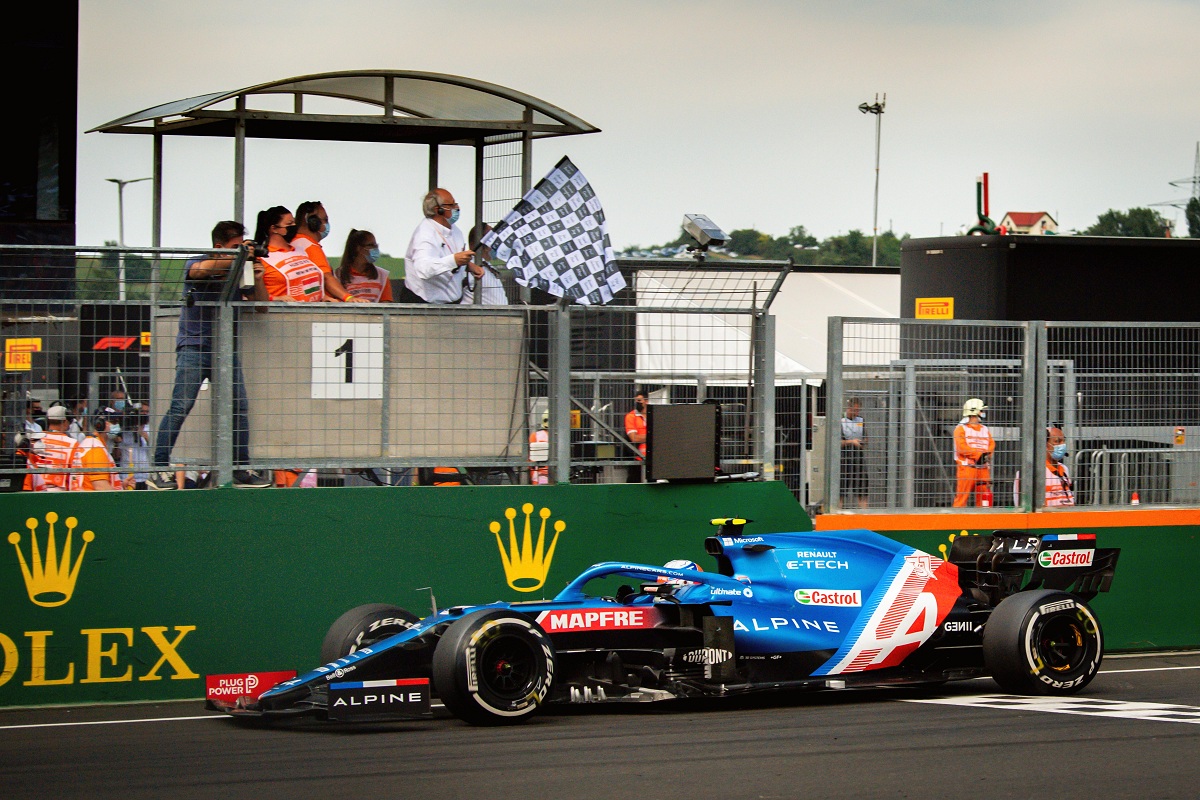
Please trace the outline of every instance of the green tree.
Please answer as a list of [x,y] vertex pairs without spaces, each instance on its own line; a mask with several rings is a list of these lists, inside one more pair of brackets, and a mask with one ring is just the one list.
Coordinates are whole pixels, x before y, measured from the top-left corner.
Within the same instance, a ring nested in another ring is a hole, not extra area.
[[1133,237],[1146,237],[1163,238],[1172,227],[1172,223],[1157,212],[1149,208],[1137,207],[1124,212],[1111,209],[1100,216],[1095,224],[1083,231],[1084,235]]
[[843,236],[833,236],[821,243],[813,263],[823,265],[869,265],[871,261],[872,249],[870,237],[855,228]]
[[1196,197],[1192,197],[1187,204],[1185,210],[1185,215],[1188,227],[1188,235],[1193,238],[1200,238],[1200,200]]
[[727,251],[735,252],[741,257],[762,257],[770,244],[770,237],[754,229],[740,229],[730,232],[729,239],[724,246]]
[[805,226],[800,225],[791,228],[788,233],[784,238],[793,248],[798,247],[809,247],[816,246],[820,243],[816,238],[807,232]]
[[887,231],[879,234],[877,264],[881,266],[900,266],[902,242],[910,238],[909,233],[898,238],[893,231]]

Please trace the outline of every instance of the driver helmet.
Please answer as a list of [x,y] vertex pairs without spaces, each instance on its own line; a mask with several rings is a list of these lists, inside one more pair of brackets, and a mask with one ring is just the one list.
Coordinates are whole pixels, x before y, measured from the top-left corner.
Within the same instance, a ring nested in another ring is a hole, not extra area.
[[[694,561],[683,559],[676,559],[667,562],[664,567],[670,569],[687,569],[699,571],[703,571],[701,567]],[[694,585],[695,582],[669,578],[665,576],[659,576],[656,582],[686,585]]]

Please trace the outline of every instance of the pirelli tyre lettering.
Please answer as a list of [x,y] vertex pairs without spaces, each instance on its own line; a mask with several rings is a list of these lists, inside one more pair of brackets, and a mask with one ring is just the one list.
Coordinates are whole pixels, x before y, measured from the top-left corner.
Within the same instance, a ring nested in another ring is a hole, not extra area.
[[436,693],[449,710],[461,719],[475,725],[510,724],[523,721],[538,710],[553,686],[556,664],[554,648],[545,632],[528,617],[505,609],[490,609],[469,614],[450,625],[439,640],[433,655],[433,679]]
[[378,603],[359,606],[341,615],[331,626],[322,644],[321,657],[324,662],[329,663],[356,652],[372,643],[409,629],[420,621],[417,616],[401,608],[387,604]]
[[987,621],[982,635],[985,664],[1001,688],[1014,693],[1063,695],[1077,692],[1089,683],[1097,673],[1103,656],[1103,640],[1099,622],[1087,604],[1064,592],[1051,590],[1038,590],[1018,593],[1002,601]]

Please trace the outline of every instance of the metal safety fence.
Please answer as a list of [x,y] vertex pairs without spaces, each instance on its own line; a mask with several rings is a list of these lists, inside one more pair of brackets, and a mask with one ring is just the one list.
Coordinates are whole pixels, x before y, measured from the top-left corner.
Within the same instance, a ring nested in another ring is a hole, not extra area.
[[[1,481],[11,490],[55,483],[61,473],[109,475],[108,467],[63,468],[38,459],[38,436],[65,427],[50,409],[64,406],[68,434],[82,441],[102,415],[112,423],[103,439],[115,462],[114,483],[139,487],[167,475],[178,485],[309,485],[609,482],[645,479],[643,454],[625,433],[636,390],[649,392],[651,403],[716,403],[721,411],[718,472],[774,475],[773,325],[768,308],[790,265],[785,262],[620,261],[629,287],[605,307],[568,306],[545,294],[520,303],[510,275],[504,274],[509,304],[493,306],[253,302],[239,299],[238,284],[250,280],[245,251],[40,247],[0,247],[0,312],[6,356],[3,387],[4,447]],[[216,253],[233,259],[222,279],[201,292],[183,280],[187,263]]]
[[[1023,509],[1068,506],[1117,506],[1135,504],[1193,504],[1200,500],[1200,325],[1181,323],[1074,323],[886,320],[831,318],[827,409],[814,457],[829,465],[811,499],[828,510],[1005,507]],[[981,419],[967,417],[971,399],[987,405]],[[1065,448],[1047,442],[1061,430]],[[1021,474],[1039,478],[1021,482]]]

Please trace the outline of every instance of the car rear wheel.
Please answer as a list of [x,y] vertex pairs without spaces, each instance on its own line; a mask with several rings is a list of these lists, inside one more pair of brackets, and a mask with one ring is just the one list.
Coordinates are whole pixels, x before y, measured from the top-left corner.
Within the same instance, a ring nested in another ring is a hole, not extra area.
[[547,635],[526,616],[503,609],[491,609],[472,613],[453,623],[440,638],[434,653],[432,668],[435,691],[448,710],[464,721],[477,725],[499,725],[523,722],[536,712],[549,693],[553,683],[556,661],[554,649]]
[[404,609],[389,604],[375,603],[356,607],[341,615],[330,627],[323,641],[321,649],[321,659],[324,664],[353,653],[365,646],[409,629],[419,622],[419,617]]
[[988,619],[983,632],[983,651],[986,667],[1001,688],[1012,693],[1051,695],[1073,694],[1085,687],[1096,675],[1103,656],[1102,634],[1099,622],[1089,607],[1076,597],[1062,591],[1043,590],[1018,593],[1003,600]]

